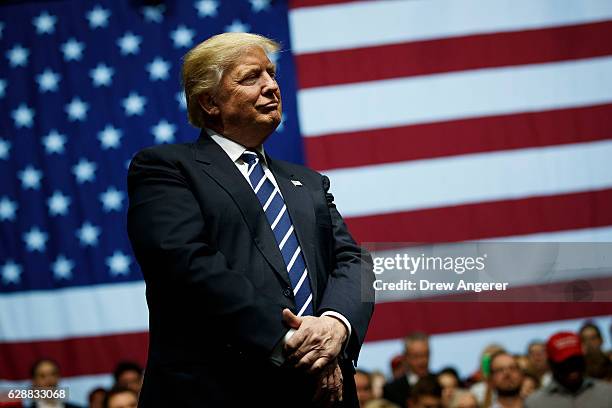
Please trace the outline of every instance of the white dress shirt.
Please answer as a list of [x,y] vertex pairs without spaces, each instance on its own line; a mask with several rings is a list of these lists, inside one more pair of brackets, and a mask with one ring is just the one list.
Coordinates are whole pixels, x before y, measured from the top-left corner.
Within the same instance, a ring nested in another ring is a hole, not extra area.
[[[241,157],[244,152],[248,149],[240,144],[217,133],[211,129],[205,128],[209,136],[218,144],[234,163],[241,173],[250,184],[248,173],[248,165]],[[261,162],[265,175],[283,196],[274,177],[267,164],[263,144],[255,148],[263,159]],[[348,319],[338,312],[332,311],[324,311],[321,316],[331,316],[337,318],[344,324],[347,329],[347,338],[344,346],[347,345],[351,335],[352,329]],[[290,329],[285,336],[280,348],[278,346],[275,355],[278,351],[282,353],[282,346],[286,343],[296,330]]]

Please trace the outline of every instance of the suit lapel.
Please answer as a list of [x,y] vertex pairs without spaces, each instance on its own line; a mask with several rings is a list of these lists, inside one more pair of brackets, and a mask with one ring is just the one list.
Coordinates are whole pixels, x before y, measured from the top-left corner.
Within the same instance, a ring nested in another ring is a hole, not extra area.
[[282,194],[304,256],[313,294],[313,311],[317,306],[316,301],[317,297],[316,262],[314,240],[314,222],[315,218],[313,202],[309,192],[306,186],[295,186],[290,180],[295,180],[299,181],[294,174],[285,169],[266,155],[267,162],[269,167],[272,172]]
[[279,250],[275,239],[261,205],[248,182],[224,151],[209,137],[203,132],[196,143],[195,160],[201,163],[203,171],[216,181],[232,198],[240,210],[248,226],[254,241],[260,251],[282,280],[290,287],[291,285],[283,258]]

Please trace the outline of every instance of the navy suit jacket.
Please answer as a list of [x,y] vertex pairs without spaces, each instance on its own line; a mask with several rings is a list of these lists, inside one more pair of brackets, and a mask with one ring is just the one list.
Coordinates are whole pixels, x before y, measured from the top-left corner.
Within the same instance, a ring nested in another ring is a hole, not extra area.
[[[147,366],[139,406],[243,406],[247,404],[274,406],[301,406],[287,399],[299,396],[306,407],[313,392],[312,377],[270,363],[270,355],[288,329],[283,323],[281,313],[285,307],[297,312],[285,264],[261,205],[248,182],[223,150],[204,131],[196,143],[157,146],[141,150],[131,162],[128,178],[129,205],[128,230],[133,249],[144,276],[149,314],[150,335]],[[353,364],[356,360],[373,311],[373,303],[363,302],[363,294],[371,290],[373,278],[371,256],[355,244],[334,204],[328,178],[305,167],[265,157],[280,188],[304,255],[313,292],[313,307],[317,316],[327,310],[337,311],[347,318],[353,329],[342,357],[347,406],[354,404]],[[301,181],[302,186],[295,186],[291,180]]]

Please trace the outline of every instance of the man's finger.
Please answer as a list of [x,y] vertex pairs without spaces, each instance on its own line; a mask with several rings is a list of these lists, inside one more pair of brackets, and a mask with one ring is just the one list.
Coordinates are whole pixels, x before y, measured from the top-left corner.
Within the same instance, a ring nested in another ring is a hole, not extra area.
[[319,371],[329,364],[331,360],[329,356],[325,355],[321,355],[312,363],[310,367],[307,371],[312,374],[313,373],[315,373]]
[[302,322],[302,318],[297,316],[291,312],[291,310],[287,308],[285,308],[282,312],[283,321],[287,324],[290,328],[297,329],[299,328]]

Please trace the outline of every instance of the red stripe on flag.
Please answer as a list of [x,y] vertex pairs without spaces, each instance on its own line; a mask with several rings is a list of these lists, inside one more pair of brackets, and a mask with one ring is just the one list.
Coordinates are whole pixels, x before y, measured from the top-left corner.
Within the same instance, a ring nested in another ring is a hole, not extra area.
[[[304,138],[305,152],[309,166],[320,171],[331,169],[352,167],[482,152],[556,145],[591,141],[612,138],[612,104],[587,107],[485,117],[416,125],[333,134]],[[350,151],[352,154],[336,154]]]
[[479,203],[385,214],[349,218],[346,220],[352,234],[360,242],[421,242],[426,243],[449,242],[577,229],[599,227],[612,225],[612,189],[605,190]]
[[334,51],[296,55],[299,89],[325,86],[464,70],[539,63],[595,57],[612,54],[612,21],[597,23],[513,32],[476,35]]
[[126,360],[133,361],[144,365],[146,360],[148,343],[148,332],[102,336],[73,338],[58,340],[10,343],[0,343],[0,378],[8,380],[20,380],[30,378],[29,371],[30,366],[37,360],[41,358],[51,358],[59,364],[62,376],[66,377],[83,375],[104,374],[112,372],[118,362]]
[[567,319],[582,318],[612,313],[612,302],[559,302],[487,303],[429,302],[414,301],[410,302],[402,302],[384,303],[377,305],[365,341],[375,341],[401,338],[413,331],[421,331],[431,334],[436,334],[498,327],[512,325],[527,324]]

